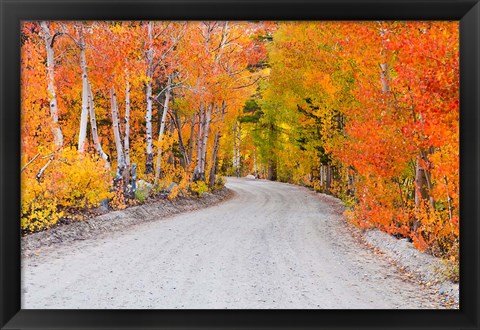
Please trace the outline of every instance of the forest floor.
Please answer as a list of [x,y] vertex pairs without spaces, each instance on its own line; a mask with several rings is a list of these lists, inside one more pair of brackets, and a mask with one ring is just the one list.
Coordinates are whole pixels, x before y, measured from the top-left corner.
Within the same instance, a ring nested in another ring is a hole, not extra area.
[[[332,197],[315,193],[303,187],[271,181],[228,178],[227,186],[234,194],[225,190],[208,202],[214,206],[180,213],[173,211],[166,218],[165,205],[152,204],[110,213],[89,221],[85,236],[61,234],[50,232],[35,234],[22,238],[22,309],[90,308],[107,309],[223,308],[376,309],[435,309],[452,307],[434,288],[421,284],[410,274],[401,270],[388,256],[369,247],[343,219],[341,202]],[[108,223],[114,221],[127,224],[114,226],[116,230],[109,230]],[[47,239],[50,243],[37,244],[33,242]]]

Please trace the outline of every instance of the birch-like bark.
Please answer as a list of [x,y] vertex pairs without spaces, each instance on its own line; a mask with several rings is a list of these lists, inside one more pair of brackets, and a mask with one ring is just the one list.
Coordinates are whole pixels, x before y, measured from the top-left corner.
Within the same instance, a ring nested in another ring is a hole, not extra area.
[[107,166],[109,166],[109,158],[107,154],[103,151],[98,135],[98,131],[97,127],[95,110],[93,98],[93,95],[90,84],[87,78],[88,96],[89,110],[91,131],[92,137],[96,151],[97,151],[100,157],[106,161]]
[[124,156],[122,143],[121,138],[120,125],[118,109],[116,98],[116,94],[113,86],[110,91],[112,117],[115,144],[117,155],[117,168],[116,175],[113,182],[119,182],[123,176],[123,172],[125,168],[125,160]]
[[152,122],[153,100],[152,94],[153,74],[153,59],[154,55],[153,44],[153,22],[150,21],[148,24],[148,39],[147,62],[147,68],[146,75],[147,79],[146,86],[146,98],[147,106],[145,120],[146,118],[146,160],[145,173],[147,174],[153,172],[153,145]]
[[53,155],[52,157],[50,157],[46,164],[43,166],[37,174],[36,177],[37,181],[40,181],[44,173],[48,167],[52,162],[54,159]]
[[47,74],[48,84],[47,88],[49,93],[50,100],[49,104],[50,108],[50,115],[52,120],[51,125],[51,130],[54,137],[54,145],[58,148],[63,146],[63,135],[60,127],[58,123],[58,108],[56,90],[55,86],[54,65],[54,57],[53,38],[50,32],[50,30],[45,21],[41,21],[40,24],[43,33],[43,37],[45,44],[47,55]]
[[237,152],[237,122],[234,123],[233,132],[233,155],[232,164],[236,171],[237,174],[238,163]]
[[200,106],[198,115],[199,117],[197,134],[196,143],[196,166],[194,171],[193,180],[195,181],[202,180],[201,173],[201,162],[202,144],[203,138],[204,118],[204,114],[205,112],[203,102]]
[[384,92],[385,93],[390,91],[389,84],[389,75],[388,73],[389,67],[387,63],[382,63],[381,65],[380,63],[381,72],[381,76],[382,92]]
[[137,164],[135,163],[132,164],[131,175],[131,181],[130,194],[130,198],[134,198],[137,188],[137,181],[136,183],[137,175]]
[[205,115],[205,119],[203,133],[201,148],[200,176],[201,176],[204,181],[205,179],[205,173],[206,163],[207,149],[208,139],[210,131],[211,116],[213,107],[213,104],[210,104],[207,109]]
[[85,48],[85,44],[83,34],[83,25],[79,30],[79,36],[80,58],[80,62],[82,74],[82,109],[80,123],[78,142],[78,150],[81,154],[85,151],[85,147],[87,130],[88,118],[89,110],[88,93],[89,95],[88,86],[88,79],[86,59]]
[[235,156],[235,161],[236,177],[240,177],[241,157],[241,126],[236,123],[234,133],[234,139],[235,151],[234,158]]
[[323,191],[324,187],[324,165],[323,162],[320,166],[320,171],[319,176],[320,182],[320,186]]
[[[422,200],[429,200],[433,209],[435,206],[435,202],[432,196],[429,197],[429,193],[432,189],[432,185],[429,171],[421,165],[422,160],[427,163],[428,151],[420,150],[416,160],[415,169],[415,204],[418,209]],[[423,129],[424,122],[422,114],[418,114],[418,119],[422,127],[421,132],[421,137],[425,139]],[[416,231],[419,225],[419,220],[415,219],[413,223],[413,230]],[[413,112],[414,120],[416,120],[415,114]]]
[[191,123],[190,136],[188,150],[188,156],[189,162],[191,162],[193,155],[193,150],[195,146],[195,140],[194,136],[195,132],[195,127],[197,114],[195,112],[192,117]]
[[[164,131],[165,127],[166,117],[168,111],[168,107],[170,96],[170,87],[168,86],[165,92],[165,100],[162,113],[161,122],[158,139],[158,151],[156,168],[155,175],[155,183],[157,183],[160,177],[161,173],[161,164],[162,152],[162,148],[161,144],[163,140]],[[170,78],[168,84],[170,85]]]
[[[197,143],[197,152],[196,165],[193,177],[194,182],[200,180],[205,181],[207,145],[210,130],[210,126],[213,107],[213,103],[210,103],[207,108],[203,103],[200,107],[199,118],[200,118],[198,128],[196,145]],[[217,65],[221,58],[223,49],[226,45],[228,28],[228,22],[225,22],[220,43],[216,49],[218,53],[214,55],[213,61],[215,74],[218,69]],[[217,23],[212,24],[210,23],[204,23],[204,29],[205,49],[207,53],[210,53],[211,35]],[[199,82],[197,79],[197,86]]]
[[[219,145],[220,133],[219,129],[217,129],[214,136],[214,143],[212,153],[211,162],[211,166],[209,176],[209,187],[212,188],[214,187],[216,181],[216,177],[218,162],[218,153]],[[225,114],[226,105],[225,101],[222,101],[222,105],[220,111],[220,121],[223,122]],[[217,110],[218,112],[218,108],[217,106]]]
[[219,141],[220,135],[218,129],[215,133],[214,137],[214,141],[212,154],[211,165],[209,176],[209,187],[212,188],[214,187],[216,181],[217,163],[218,165],[217,158],[219,145]]
[[[386,46],[385,41],[382,41],[382,47],[381,51],[382,59],[383,63],[380,64],[381,74],[381,76],[382,92],[386,93],[390,91],[389,82],[389,67],[387,61]],[[380,34],[381,38],[384,38],[385,34],[386,31],[384,29],[380,29]]]
[[124,143],[125,161],[125,165],[124,178],[125,186],[129,184],[130,178],[130,86],[128,78],[126,83],[125,106],[125,112],[124,125],[125,129],[124,136]]

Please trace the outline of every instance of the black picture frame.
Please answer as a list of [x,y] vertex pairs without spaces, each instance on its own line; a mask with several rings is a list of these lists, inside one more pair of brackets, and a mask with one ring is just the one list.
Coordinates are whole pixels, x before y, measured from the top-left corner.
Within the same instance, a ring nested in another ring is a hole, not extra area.
[[[480,118],[479,114],[480,32],[480,5],[477,0],[392,0],[299,0],[162,0],[102,0],[98,1],[88,0],[0,0],[1,56],[0,167],[0,325],[1,329],[197,329],[307,329],[479,329],[479,220]],[[177,20],[413,20],[460,20],[460,110],[461,116],[460,185],[461,189],[460,230],[460,310],[454,310],[74,310],[21,310],[20,297],[20,113],[20,21],[41,19],[48,20]]]

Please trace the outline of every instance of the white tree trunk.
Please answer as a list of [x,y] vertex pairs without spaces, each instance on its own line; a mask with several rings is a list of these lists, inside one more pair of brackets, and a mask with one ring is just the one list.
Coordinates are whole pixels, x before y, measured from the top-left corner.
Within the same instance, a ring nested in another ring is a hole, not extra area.
[[319,174],[320,180],[320,186],[323,191],[324,187],[324,166],[325,165],[321,164],[320,169],[320,176]]
[[130,84],[127,78],[126,88],[125,105],[125,116],[124,123],[125,127],[124,138],[125,163],[124,180],[126,186],[129,183],[130,179],[130,122]]
[[382,63],[381,65],[380,63],[381,71],[381,78],[382,90],[384,93],[389,92],[389,76],[388,72],[389,68],[387,63]]
[[80,127],[78,141],[78,151],[82,153],[84,152],[85,148],[87,130],[88,116],[89,110],[88,93],[89,95],[88,86],[88,78],[86,60],[85,48],[85,44],[83,34],[83,25],[79,32],[80,62],[82,73],[82,109],[80,123]]
[[236,176],[238,177],[240,176],[241,158],[241,128],[237,121],[234,127],[234,154],[233,165],[236,171]]
[[90,84],[87,79],[88,93],[88,100],[89,106],[88,106],[90,113],[89,112],[90,117],[91,133],[95,148],[98,153],[100,157],[106,161],[107,166],[109,166],[109,158],[107,154],[103,151],[98,135],[98,130],[96,122],[95,108],[94,106],[93,95]]
[[[170,97],[170,87],[171,86],[167,86],[167,88],[165,92],[165,100],[161,119],[161,123],[159,131],[158,142],[158,151],[156,168],[155,177],[155,183],[157,183],[160,177],[161,171],[162,148],[161,144],[162,142],[164,133],[166,117],[168,110],[169,101]],[[170,85],[170,78],[169,80],[169,85]]]
[[201,180],[202,180],[201,175],[201,160],[202,146],[203,136],[204,120],[205,122],[204,115],[205,111],[204,106],[203,104],[200,104],[199,112],[198,117],[199,115],[198,128],[196,142],[196,166],[194,172],[193,179],[194,181]]
[[47,55],[47,69],[48,89],[50,100],[49,104],[50,106],[50,113],[52,121],[51,124],[51,130],[54,137],[54,142],[56,147],[62,147],[63,143],[63,135],[60,127],[58,123],[58,108],[56,90],[55,86],[54,67],[54,59],[53,38],[50,32],[50,30],[45,21],[41,21],[40,24],[43,34],[43,38],[45,43]]
[[217,164],[217,160],[219,144],[220,134],[218,129],[215,133],[214,137],[214,141],[211,160],[211,166],[209,176],[209,187],[212,188],[214,187],[216,180]]
[[115,178],[115,182],[119,182],[122,178],[123,172],[125,168],[125,160],[124,156],[122,143],[121,138],[120,125],[118,109],[116,98],[116,94],[113,86],[110,91],[111,104],[112,118],[114,134],[117,156],[117,170]]
[[195,130],[196,118],[197,116],[195,112],[192,117],[190,131],[189,141],[188,150],[188,154],[189,164],[191,163],[193,155],[193,151],[195,142],[195,137],[194,139]]
[[146,75],[147,79],[146,86],[146,98],[147,106],[145,120],[146,118],[146,164],[145,173],[149,173],[153,172],[153,147],[152,122],[153,100],[152,94],[153,74],[153,56],[154,58],[153,49],[153,22],[150,21],[148,24],[148,42],[149,44],[147,52],[147,68]]
[[237,132],[236,134],[237,128],[237,124],[235,121],[233,129],[233,155],[232,164],[234,168],[237,168]]
[[54,159],[54,157],[52,155],[47,162],[39,171],[36,176],[37,181],[40,181],[44,173],[48,167],[52,162]]
[[207,153],[207,145],[208,141],[210,124],[211,120],[211,116],[213,107],[213,104],[210,104],[206,112],[203,133],[203,137],[201,147],[202,145],[201,152],[200,173],[203,178],[205,178],[206,159]]
[[[218,159],[218,152],[220,140],[220,128],[217,128],[214,137],[214,141],[211,160],[211,166],[209,176],[209,188],[213,188],[215,184],[216,178]],[[220,122],[223,122],[225,114],[226,106],[226,105],[225,101],[222,101],[222,103],[220,111]],[[215,113],[218,118],[219,113],[217,112],[219,112],[218,105]]]

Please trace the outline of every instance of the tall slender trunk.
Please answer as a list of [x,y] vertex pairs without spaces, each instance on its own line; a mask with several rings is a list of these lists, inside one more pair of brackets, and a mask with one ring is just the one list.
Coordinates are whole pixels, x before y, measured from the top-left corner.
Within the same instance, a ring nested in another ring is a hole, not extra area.
[[145,173],[147,174],[153,172],[153,145],[152,122],[152,117],[153,99],[152,95],[153,73],[153,30],[153,22],[150,21],[148,24],[148,39],[147,62],[147,68],[146,75],[147,79],[146,84],[146,102],[147,104],[145,120],[146,118],[146,160]]
[[50,30],[45,21],[41,21],[40,24],[43,33],[43,37],[45,44],[47,55],[47,69],[48,89],[50,100],[49,104],[50,106],[51,126],[51,130],[54,137],[54,143],[57,148],[62,147],[63,143],[63,135],[60,127],[58,123],[58,108],[56,90],[55,86],[54,65],[54,57],[53,38],[50,32]]
[[80,62],[82,74],[82,109],[80,123],[78,142],[78,151],[82,153],[85,151],[88,119],[89,110],[88,93],[89,95],[88,86],[88,78],[86,60],[85,47],[85,43],[83,35],[83,24],[79,31]]
[[213,104],[210,104],[207,109],[205,115],[205,119],[203,133],[201,149],[201,153],[200,174],[204,181],[205,179],[206,159],[207,153],[207,149],[208,139],[210,131],[211,116],[213,107]]
[[195,146],[195,137],[194,139],[196,120],[197,115],[198,114],[194,113],[191,120],[191,125],[189,142],[188,151],[188,156],[189,162],[191,162],[193,154],[193,150]]
[[198,117],[199,116],[197,135],[196,142],[196,166],[194,171],[193,180],[196,181],[203,180],[202,176],[201,175],[201,159],[202,149],[203,133],[205,117],[205,111],[203,103],[201,104],[200,105]]
[[[167,130],[167,128],[170,135],[171,136],[173,136],[175,131],[175,121],[172,115],[167,119],[166,118],[167,121],[165,125],[166,128],[164,129]],[[174,165],[175,163],[176,158],[173,152],[169,152],[168,159],[168,164]]]
[[115,178],[114,182],[118,183],[123,177],[123,172],[125,168],[125,160],[123,151],[123,147],[121,139],[120,124],[118,109],[116,98],[116,94],[113,86],[110,91],[111,105],[112,117],[114,136],[116,148],[117,156],[117,169]]
[[236,176],[238,177],[240,176],[241,160],[241,150],[240,152],[241,144],[241,126],[240,126],[237,121],[234,126],[234,157],[233,164],[235,168]]
[[132,164],[131,173],[131,181],[130,194],[130,198],[134,198],[137,188],[137,181],[136,183],[137,175],[137,164],[135,163]]
[[381,65],[380,63],[381,71],[381,76],[382,92],[384,92],[385,93],[390,91],[389,82],[389,75],[388,70],[389,72],[389,67],[387,63],[382,63]]
[[[158,138],[158,151],[156,168],[155,175],[155,183],[157,183],[160,177],[161,173],[161,168],[162,148],[161,144],[162,142],[164,133],[167,111],[168,113],[168,107],[170,95],[170,87],[168,86],[166,91],[165,92],[165,100],[163,108],[163,111],[161,119],[161,123]],[[170,85],[170,78],[168,84]]]
[[422,200],[426,200],[428,197],[427,183],[425,171],[421,165],[420,166],[421,160],[421,156],[417,157],[415,172],[415,184],[416,188],[415,197],[415,203],[418,207]]
[[125,165],[124,178],[125,186],[129,184],[130,178],[130,86],[128,78],[126,84],[125,107],[125,116],[124,123],[125,127],[124,138]]
[[215,133],[214,139],[213,152],[212,150],[211,166],[209,176],[209,187],[212,188],[214,187],[216,180],[216,175],[218,163],[217,154],[218,156],[219,141],[220,135],[218,129]]
[[[382,48],[381,50],[382,62],[384,62],[380,64],[381,73],[381,77],[380,77],[382,88],[382,92],[386,93],[390,91],[389,82],[389,68],[387,60],[387,47],[385,42],[383,39],[382,44]],[[382,39],[385,37],[385,29],[381,28],[380,31],[380,36]]]
[[324,188],[324,164],[322,163],[321,162],[319,174],[320,186],[323,191]]
[[[214,143],[212,153],[211,162],[211,166],[209,174],[209,187],[212,188],[214,187],[216,180],[216,176],[218,164],[218,152],[219,146],[220,132],[218,127],[217,129],[214,138]],[[225,101],[222,101],[222,105],[220,111],[220,119],[221,123],[224,120],[226,105]],[[217,108],[216,114],[218,117],[218,106]]]
[[[433,152],[433,150],[425,150],[421,148],[417,156],[415,167],[415,204],[417,209],[422,201],[423,200],[429,200],[431,207],[434,208],[435,204],[433,197],[429,196],[429,192],[433,189],[429,170],[421,166],[422,161],[427,164],[428,158],[428,154]],[[418,114],[419,120],[422,127],[421,133],[421,139],[425,139],[423,128],[424,123],[422,114]],[[419,225],[419,220],[415,219],[413,223],[413,231],[416,231]],[[415,112],[414,114],[414,121],[415,119]]]
[[90,122],[92,138],[94,143],[95,148],[101,158],[105,160],[107,164],[108,167],[109,165],[109,158],[107,154],[103,151],[98,135],[98,132],[96,120],[95,109],[94,105],[93,96],[90,84],[87,79],[88,95],[88,99],[90,115]]
[[234,123],[233,132],[233,155],[232,164],[235,169],[237,175],[238,177],[238,167],[237,148],[237,122]]
[[[418,208],[423,200],[428,199],[428,194],[426,185],[426,181],[425,170],[421,167],[420,163],[421,159],[421,156],[418,156],[416,161],[415,170],[415,193],[414,198],[416,207]],[[413,223],[413,231],[416,232],[419,226],[419,221],[416,217]]]

